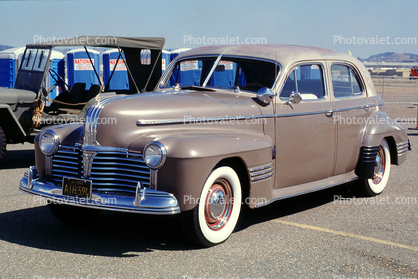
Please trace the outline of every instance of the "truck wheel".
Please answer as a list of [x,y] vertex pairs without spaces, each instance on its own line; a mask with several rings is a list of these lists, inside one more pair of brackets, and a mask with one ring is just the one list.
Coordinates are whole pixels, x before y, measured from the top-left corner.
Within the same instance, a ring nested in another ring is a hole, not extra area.
[[4,155],[5,155],[7,142],[6,141],[6,137],[4,133],[4,132],[0,126],[0,162],[3,159]]
[[375,160],[375,164],[374,175],[372,179],[366,179],[361,181],[360,183],[363,184],[364,194],[367,196],[374,196],[382,193],[386,186],[389,178],[391,164],[391,160],[389,146],[386,140],[384,138],[381,143]]
[[50,210],[55,217],[59,220],[64,223],[71,224],[87,224],[92,223],[94,219],[98,216],[101,210],[94,209],[81,207],[62,204],[58,204],[50,203],[48,205]]
[[239,217],[241,206],[241,184],[238,175],[231,167],[224,166],[216,169],[210,174],[205,183],[199,198],[199,202],[194,209],[183,214],[183,226],[184,230],[197,244],[208,247],[221,243],[228,239],[235,227]]

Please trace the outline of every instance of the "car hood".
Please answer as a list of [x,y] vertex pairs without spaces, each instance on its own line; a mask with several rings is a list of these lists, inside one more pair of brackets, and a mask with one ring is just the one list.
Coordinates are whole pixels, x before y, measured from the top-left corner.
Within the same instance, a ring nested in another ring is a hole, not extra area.
[[33,103],[36,98],[36,93],[32,91],[28,90],[11,88],[1,87],[0,88],[0,103],[3,104],[17,104],[18,102],[29,103]]
[[[182,91],[138,94],[121,98],[117,97],[107,101],[98,115],[96,133],[95,137],[98,143],[102,145],[120,147],[128,147],[131,142],[135,139],[146,134],[150,135],[157,129],[167,129],[168,125],[176,125],[176,129],[184,129],[189,130],[196,126],[192,124],[199,124],[203,121],[213,121],[221,119],[247,116],[260,115],[261,113],[259,106],[252,98],[252,94],[242,95],[238,93],[234,94],[220,91],[215,92],[182,90]],[[88,120],[89,115],[85,115]],[[231,129],[226,126],[225,129]]]

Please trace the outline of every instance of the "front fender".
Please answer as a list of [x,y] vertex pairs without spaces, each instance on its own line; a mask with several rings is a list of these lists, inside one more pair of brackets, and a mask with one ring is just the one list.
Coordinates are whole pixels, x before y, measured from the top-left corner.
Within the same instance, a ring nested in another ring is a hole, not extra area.
[[190,210],[196,206],[203,186],[207,178],[211,172],[221,161],[232,158],[240,161],[245,165],[247,169],[240,171],[245,171],[248,176],[248,168],[261,165],[272,162],[272,149],[273,141],[261,133],[233,133],[224,131],[219,133],[186,135],[180,134],[157,138],[151,138],[149,137],[136,139],[130,146],[130,150],[142,151],[143,147],[151,140],[157,140],[163,144],[167,150],[167,158],[163,167],[158,170],[157,189],[174,194],[182,211]]
[[145,145],[152,141],[158,141],[162,143],[167,150],[167,157],[176,158],[199,158],[221,156],[254,150],[259,150],[265,148],[271,148],[273,145],[273,140],[265,136],[265,134],[257,132],[254,133],[250,132],[233,132],[222,130],[210,133],[200,132],[192,132],[180,131],[163,136],[154,136],[150,135],[139,138],[132,142],[129,149],[133,151],[138,151],[142,152]]

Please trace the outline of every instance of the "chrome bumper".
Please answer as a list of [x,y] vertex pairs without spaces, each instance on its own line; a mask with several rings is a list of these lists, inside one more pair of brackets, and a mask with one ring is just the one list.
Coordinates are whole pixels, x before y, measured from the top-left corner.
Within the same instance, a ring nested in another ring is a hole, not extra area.
[[119,195],[102,194],[92,193],[91,199],[73,197],[62,195],[62,189],[50,182],[40,181],[35,167],[30,167],[20,182],[19,189],[24,192],[37,196],[41,199],[45,199],[45,204],[50,203],[58,203],[84,207],[115,211],[139,213],[149,214],[166,215],[179,214],[180,210],[177,199],[172,194],[143,187],[140,182],[138,184],[135,197]]

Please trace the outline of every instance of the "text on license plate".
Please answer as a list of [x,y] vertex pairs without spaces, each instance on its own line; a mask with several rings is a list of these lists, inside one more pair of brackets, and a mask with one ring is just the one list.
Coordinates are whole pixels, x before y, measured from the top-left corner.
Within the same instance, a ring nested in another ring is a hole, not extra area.
[[90,198],[91,196],[92,182],[93,181],[89,180],[78,179],[65,177],[63,178],[62,187],[62,194],[65,195],[81,198]]

